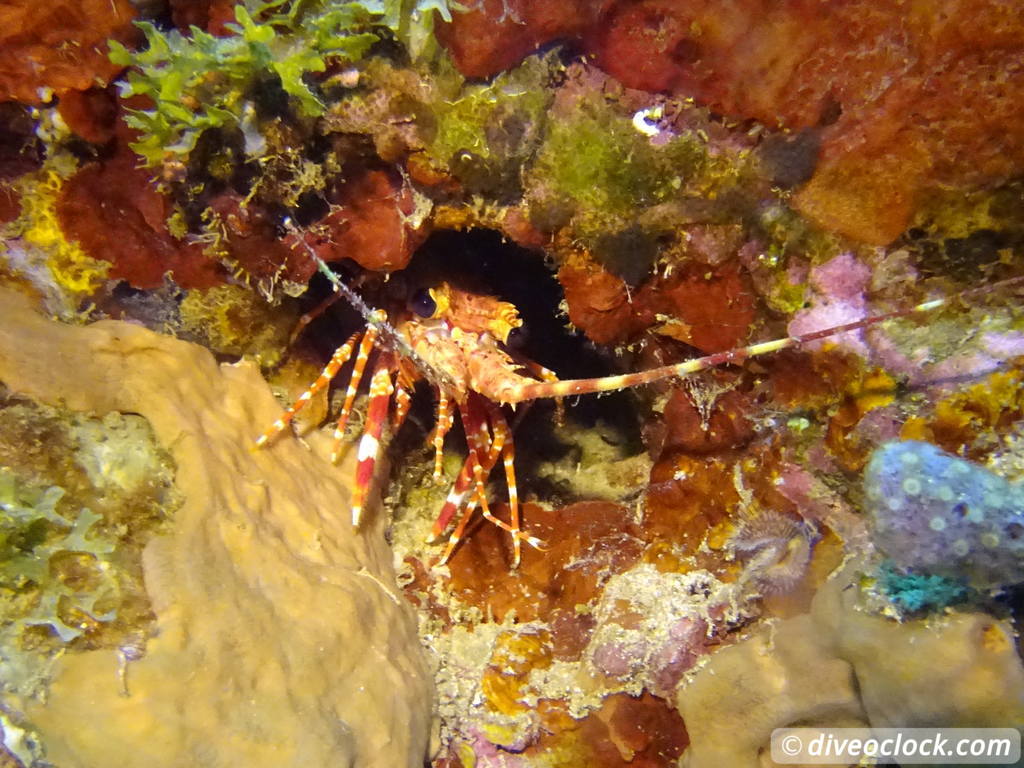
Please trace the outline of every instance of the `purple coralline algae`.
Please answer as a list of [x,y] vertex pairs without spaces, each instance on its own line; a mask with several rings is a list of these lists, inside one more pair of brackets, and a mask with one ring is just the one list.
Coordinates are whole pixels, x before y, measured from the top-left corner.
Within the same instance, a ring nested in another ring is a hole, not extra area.
[[880,551],[898,568],[960,580],[979,590],[995,590],[1024,581],[1024,487],[1012,484],[981,466],[943,452],[929,443],[906,441],[885,444],[875,451],[865,471],[865,489],[873,526],[873,538]]

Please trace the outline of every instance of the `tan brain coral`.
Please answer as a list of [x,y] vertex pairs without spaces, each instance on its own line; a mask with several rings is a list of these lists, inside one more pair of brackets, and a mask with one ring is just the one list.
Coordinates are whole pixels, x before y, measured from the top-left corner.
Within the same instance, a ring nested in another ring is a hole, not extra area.
[[62,766],[298,765],[422,766],[429,744],[433,684],[420,650],[412,612],[398,594],[379,519],[357,533],[350,527],[346,481],[353,472],[328,465],[315,438],[309,451],[297,441],[282,441],[270,451],[250,452],[255,426],[271,422],[280,411],[255,368],[247,364],[219,367],[207,350],[121,322],[101,322],[85,328],[55,324],[35,314],[21,296],[0,290],[0,379],[13,391],[49,403],[61,401],[74,410],[136,412],[146,417],[177,463],[177,484],[185,499],[169,536],[153,538],[144,554],[146,584],[157,616],[157,629],[142,658],[128,664],[128,697],[121,695],[117,655],[109,650],[69,653],[62,658],[46,706],[28,701],[28,714],[45,738],[49,759]]

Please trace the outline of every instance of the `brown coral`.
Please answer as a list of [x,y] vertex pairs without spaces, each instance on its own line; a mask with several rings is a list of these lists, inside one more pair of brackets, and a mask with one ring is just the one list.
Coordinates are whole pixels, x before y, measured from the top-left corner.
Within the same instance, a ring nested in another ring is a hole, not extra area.
[[511,67],[540,46],[554,39],[578,37],[596,17],[600,4],[577,0],[570,2],[551,3],[544,0],[483,0],[465,13],[454,13],[452,22],[438,27],[437,37],[447,48],[460,71],[468,77],[488,77]]
[[820,149],[816,174],[794,199],[796,208],[820,225],[868,244],[888,244],[907,227],[923,192],[941,185],[994,186],[1024,172],[1024,140],[1018,128],[1024,118],[1024,32],[1017,7],[995,0],[945,0],[908,9],[869,1],[777,4],[766,0],[745,0],[730,5],[728,14],[713,0],[612,0],[587,9],[562,8],[563,18],[537,12],[532,2],[501,3],[496,0],[454,21],[442,34],[457,63],[467,75],[489,75],[512,64],[539,44],[558,38],[580,38],[599,66],[627,87],[693,98],[717,112],[739,119],[754,119],[772,127],[806,131]]
[[570,320],[594,342],[612,344],[630,341],[645,329],[652,328],[658,333],[707,352],[726,350],[741,344],[754,317],[755,301],[744,274],[733,262],[713,267],[692,263],[677,267],[671,275],[651,278],[636,289],[630,290],[625,281],[608,271],[584,254],[577,253],[570,256],[557,274],[564,291]]
[[110,89],[91,88],[83,91],[69,91],[62,96],[58,105],[59,114],[72,132],[89,142],[96,144],[103,144],[115,137],[115,122],[118,116],[118,110],[115,98]]
[[280,280],[304,285],[316,271],[316,264],[291,234],[284,240],[278,239],[278,229],[275,220],[257,205],[248,205],[239,194],[226,192],[212,199],[208,208],[217,237],[216,251],[241,275],[260,286],[264,293],[271,294]]
[[604,502],[582,502],[560,510],[545,510],[534,505],[527,505],[524,511],[525,524],[532,534],[545,541],[546,552],[525,549],[517,578],[510,584],[507,578],[512,555],[507,535],[493,525],[479,526],[457,551],[451,562],[451,589],[465,603],[479,606],[500,621],[512,610],[521,621],[545,620],[551,622],[555,655],[565,657],[576,655],[585,644],[590,623],[576,612],[576,606],[588,603],[599,593],[602,578],[628,568],[638,560],[642,546],[639,530],[626,516],[622,506]]
[[175,25],[184,32],[192,26],[198,27],[216,35],[224,35],[226,31],[225,24],[235,21],[234,10],[235,0],[170,0],[172,19]]
[[681,765],[691,768],[755,768],[761,764],[773,729],[783,727],[998,727],[1021,721],[1024,710],[1024,667],[1015,649],[1009,625],[982,613],[951,613],[937,618],[898,622],[866,611],[856,564],[841,571],[817,593],[810,613],[787,619],[713,655],[689,684],[682,685],[677,700],[693,742]]
[[940,184],[986,185],[1002,182],[1024,169],[1024,144],[1015,128],[1023,118],[1024,71],[1020,61],[1024,32],[1009,6],[989,0],[951,0],[911,13],[866,2],[830,3],[820,6],[781,5],[751,0],[724,17],[712,2],[669,3],[662,0],[615,4],[596,42],[599,63],[629,86],[690,95],[727,114],[793,129],[821,126],[822,153],[817,174],[795,200],[797,208],[824,226],[868,243],[887,244],[906,227],[922,189]]

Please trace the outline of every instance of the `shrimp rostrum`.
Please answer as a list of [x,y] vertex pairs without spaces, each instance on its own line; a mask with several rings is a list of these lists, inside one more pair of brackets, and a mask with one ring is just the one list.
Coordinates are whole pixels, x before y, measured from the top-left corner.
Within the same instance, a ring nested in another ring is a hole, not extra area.
[[[346,425],[372,353],[377,349],[370,381],[368,410],[357,453],[357,465],[352,502],[352,523],[358,527],[374,473],[383,427],[391,411],[391,423],[396,430],[408,414],[413,388],[418,380],[427,380],[436,392],[437,419],[429,439],[434,449],[434,478],[441,480],[444,440],[457,415],[465,432],[469,452],[433,526],[433,538],[438,538],[456,521],[440,562],[448,561],[478,507],[483,517],[512,535],[514,565],[520,563],[522,542],[541,549],[541,542],[521,530],[513,438],[503,407],[544,398],[556,398],[624,389],[691,374],[860,329],[894,318],[933,310],[967,294],[991,291],[998,284],[810,333],[763,342],[641,372],[586,379],[559,380],[554,373],[508,349],[509,336],[523,324],[513,304],[443,284],[418,293],[396,322],[379,309],[367,312],[367,330],[356,333],[337,349],[317,379],[256,442],[261,447],[286,428],[313,396],[328,387],[343,365],[354,357],[352,373],[334,435],[333,462],[340,456]],[[494,516],[488,503],[486,485],[490,472],[500,458],[503,464],[508,494],[509,521]],[[1023,277],[1001,283],[1020,282]]]

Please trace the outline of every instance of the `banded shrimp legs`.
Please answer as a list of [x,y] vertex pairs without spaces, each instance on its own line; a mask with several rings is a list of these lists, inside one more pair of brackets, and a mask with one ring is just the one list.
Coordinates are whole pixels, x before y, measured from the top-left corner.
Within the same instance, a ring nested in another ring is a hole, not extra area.
[[[466,435],[468,454],[433,525],[432,537],[437,540],[456,520],[440,562],[445,564],[454,552],[478,506],[484,518],[511,535],[514,567],[520,563],[522,542],[543,550],[542,541],[522,531],[515,467],[515,446],[504,407],[552,397],[560,410],[563,397],[616,391],[686,376],[866,328],[893,319],[934,311],[953,302],[1024,283],[1024,275],[890,312],[869,316],[843,325],[745,346],[643,371],[595,378],[559,380],[554,372],[513,352],[507,345],[510,333],[523,325],[516,306],[495,297],[471,293],[445,283],[419,293],[404,313],[390,319],[382,310],[366,310],[367,329],[356,333],[337,349],[317,379],[280,418],[256,439],[256,447],[263,447],[290,425],[296,414],[334,379],[343,365],[354,357],[351,376],[334,434],[333,462],[340,456],[347,422],[373,351],[378,350],[369,387],[369,405],[358,447],[352,506],[352,525],[359,525],[379,453],[382,430],[390,410],[393,429],[398,430],[408,414],[415,382],[426,379],[436,392],[437,420],[429,439],[434,449],[434,479],[441,480],[444,439],[458,415]],[[509,522],[493,515],[485,492],[488,476],[501,458],[508,490]],[[321,270],[331,274],[335,289],[347,294],[326,265],[321,263]]]

